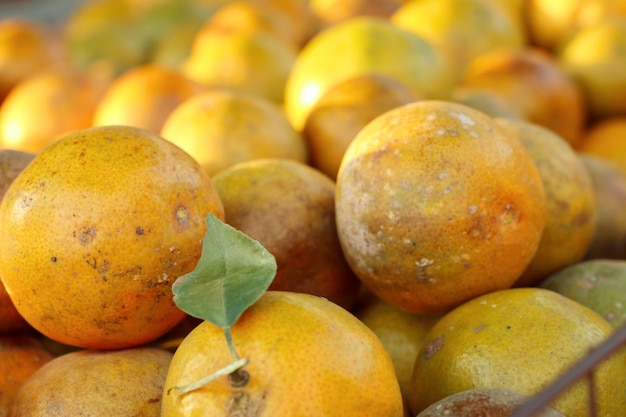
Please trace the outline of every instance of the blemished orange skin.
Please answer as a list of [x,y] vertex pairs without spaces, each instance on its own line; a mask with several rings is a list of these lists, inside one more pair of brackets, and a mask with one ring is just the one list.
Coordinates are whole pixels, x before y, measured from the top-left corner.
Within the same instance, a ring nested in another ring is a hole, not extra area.
[[402,398],[391,360],[379,339],[361,322],[346,310],[321,297],[301,293],[269,291],[247,310],[231,328],[233,341],[240,357],[249,359],[243,369],[250,375],[247,384],[240,388],[231,387],[228,377],[222,377],[183,395],[175,388],[195,382],[233,362],[222,329],[208,322],[201,323],[183,341],[174,354],[167,377],[162,402],[161,417],[237,416],[276,417],[314,416],[375,417],[403,417]]
[[545,223],[546,202],[541,179],[531,158],[519,140],[489,116],[472,108],[451,102],[425,100],[402,106],[379,116],[362,129],[346,151],[337,179],[336,194],[336,213],[339,237],[347,260],[366,287],[385,301],[411,312],[426,314],[445,312],[467,300],[487,292],[510,287],[524,270],[536,251]]
[[0,335],[0,417],[7,417],[11,402],[24,382],[37,370],[46,363],[53,359],[54,355],[47,350],[38,338],[33,335],[23,334]]
[[120,126],[109,126],[80,130],[67,135],[41,152],[10,186],[0,206],[0,276],[16,308],[34,328],[53,340],[73,346],[101,349],[116,349],[143,344],[160,336],[176,325],[185,315],[173,302],[171,286],[177,277],[193,270],[200,256],[208,212],[223,219],[223,207],[210,179],[193,158],[162,138],[144,129]]
[[108,125],[126,125],[144,128],[158,134],[161,129],[166,118],[173,110],[177,106],[186,99],[204,90],[202,86],[188,79],[176,71],[151,64],[145,64],[132,68],[112,81],[95,108],[93,120],[93,126]]

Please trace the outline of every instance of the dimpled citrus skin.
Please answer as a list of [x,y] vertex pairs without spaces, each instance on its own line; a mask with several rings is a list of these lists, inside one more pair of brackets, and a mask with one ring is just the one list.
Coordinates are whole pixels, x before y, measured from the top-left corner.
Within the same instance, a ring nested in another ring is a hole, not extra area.
[[239,356],[250,361],[243,369],[250,375],[244,388],[231,388],[227,377],[222,377],[194,391],[181,395],[174,387],[193,383],[233,362],[222,329],[205,321],[189,333],[174,354],[166,381],[162,404],[162,417],[239,416],[274,417],[326,416],[357,417],[403,417],[402,398],[391,360],[380,341],[365,325],[344,309],[321,297],[300,293],[269,291],[244,313],[232,328],[232,337]]
[[412,103],[389,111],[368,124],[355,138],[347,150],[337,178],[336,201],[338,232],[348,262],[365,285],[382,299],[401,308],[417,313],[437,313],[446,311],[469,299],[489,291],[511,287],[535,253],[545,222],[545,197],[540,177],[532,160],[519,140],[490,117],[481,112],[460,104],[429,100]]
[[208,212],[223,218],[223,206],[209,178],[195,161],[180,149],[149,131],[134,127],[111,126],[87,129],[71,133],[41,152],[10,186],[0,207],[0,276],[16,308],[33,327],[50,338],[69,345],[101,349],[120,348],[143,344],[165,333],[183,318],[184,314],[173,302],[171,285],[177,277],[192,270],[198,261],[206,228],[205,220]]
[[[414,365],[409,395],[411,409],[415,415],[433,403],[447,396],[472,388],[506,388],[530,395],[536,394],[587,354],[591,348],[601,343],[612,334],[613,330],[610,324],[594,311],[557,293],[542,288],[514,288],[495,292],[472,299],[442,317],[426,337]],[[626,414],[626,374],[624,370],[626,351],[622,350],[596,368],[594,376],[598,416],[617,417]],[[582,379],[550,405],[567,417],[588,417],[588,381]]]

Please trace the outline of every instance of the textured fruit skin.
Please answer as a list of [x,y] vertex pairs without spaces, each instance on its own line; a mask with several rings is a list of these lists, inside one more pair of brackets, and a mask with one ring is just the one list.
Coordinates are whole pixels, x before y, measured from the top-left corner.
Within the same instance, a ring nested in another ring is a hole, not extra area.
[[150,347],[137,347],[110,351],[84,350],[72,352],[56,357],[42,366],[24,383],[14,399],[9,413],[9,417],[66,416],[120,416],[155,417],[159,415],[161,395],[172,353],[166,350]]
[[248,384],[241,388],[233,388],[226,377],[220,378],[194,391],[181,395],[174,387],[193,383],[233,362],[221,328],[207,322],[202,323],[188,334],[175,353],[168,372],[162,403],[162,417],[241,416],[270,417],[321,416],[362,417],[403,417],[402,398],[391,360],[376,335],[346,310],[323,298],[307,294],[276,291],[269,291],[245,312],[231,329],[233,341],[240,357],[249,359],[249,363],[243,368],[249,375]]
[[535,252],[545,223],[545,197],[540,177],[532,160],[519,140],[484,113],[460,104],[427,100],[409,104],[387,112],[368,124],[352,142],[346,152],[337,178],[336,195],[336,210],[339,238],[349,264],[367,287],[385,301],[414,313],[438,313],[446,311],[480,294],[510,287],[524,270]]
[[[606,340],[613,332],[611,325],[594,311],[555,292],[539,288],[515,288],[495,292],[472,299],[442,317],[429,333],[418,355],[414,366],[409,397],[412,412],[416,414],[442,398],[471,388],[506,388],[530,395],[536,394],[586,355],[590,349]],[[625,416],[626,408],[626,375],[623,370],[626,357],[626,351],[618,351],[594,370],[595,393],[599,416]],[[550,406],[568,417],[588,417],[588,380],[584,379],[576,383]]]
[[208,212],[223,218],[223,207],[210,179],[193,159],[179,148],[147,130],[129,127],[109,126],[73,132],[41,152],[10,186],[0,207],[0,276],[16,308],[35,329],[61,343],[82,347],[103,349],[120,348],[143,344],[160,336],[178,323],[186,315],[173,303],[171,285],[177,277],[192,270],[199,260]]

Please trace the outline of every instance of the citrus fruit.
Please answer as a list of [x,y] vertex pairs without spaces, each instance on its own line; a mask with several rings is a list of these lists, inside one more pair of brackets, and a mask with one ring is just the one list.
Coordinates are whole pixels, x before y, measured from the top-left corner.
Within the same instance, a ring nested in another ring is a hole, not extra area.
[[556,292],[592,309],[602,315],[616,330],[626,323],[626,297],[624,297],[626,284],[626,259],[593,259],[576,263],[553,273],[540,283],[539,286]]
[[274,158],[249,161],[236,164],[212,177],[213,183],[223,203],[227,223],[260,242],[276,259],[278,269],[269,289],[308,293],[324,297],[349,310],[354,304],[360,282],[350,269],[342,253],[335,224],[335,183],[325,175],[304,163],[292,160]]
[[318,20],[321,27],[325,28],[354,17],[367,16],[388,19],[402,5],[402,0],[311,0],[309,4],[313,14]]
[[63,137],[39,153],[11,184],[0,206],[0,278],[19,313],[39,332],[61,343],[87,348],[112,349],[140,345],[155,339],[174,327],[184,316],[172,300],[171,285],[177,277],[193,269],[200,256],[207,213],[223,216],[223,207],[210,179],[193,158],[166,140],[144,129],[124,126],[108,126],[78,130]]
[[541,179],[532,159],[518,138],[492,118],[475,109],[456,103],[441,101],[423,100],[390,110],[367,124],[352,141],[345,154],[337,177],[336,204],[338,234],[347,260],[354,271],[371,291],[389,303],[414,313],[437,313],[444,312],[482,293],[510,287],[519,277],[535,254],[545,223],[546,202]]
[[581,154],[597,157],[605,160],[616,166],[626,175],[626,144],[623,139],[626,134],[626,116],[622,116],[610,117],[591,123],[585,132],[581,141],[577,149]]
[[[531,399],[531,396],[513,390],[502,388],[475,388],[450,395],[434,403],[417,415],[419,417],[510,417],[521,406]],[[533,416],[540,417],[566,417],[550,407]]]
[[202,323],[189,333],[175,352],[168,372],[162,403],[162,417],[218,415],[248,415],[282,417],[301,415],[381,416],[390,417],[402,417],[402,398],[391,360],[378,338],[362,323],[346,310],[323,298],[309,294],[277,291],[268,291],[241,316],[231,329],[232,338],[241,357],[249,360],[242,369],[249,375],[243,386],[233,387],[227,375],[183,395],[177,388],[193,383],[230,363],[232,359],[221,328],[209,322]]
[[623,209],[626,202],[626,174],[611,162],[601,158],[583,154],[579,154],[591,178],[596,209],[596,220],[593,235],[585,255],[584,259],[594,259],[599,258],[618,259],[626,257],[626,214]]
[[404,83],[415,93],[429,98],[444,99],[449,97],[453,82],[451,70],[447,58],[430,42],[415,34],[394,25],[386,19],[365,16],[350,18],[316,34],[299,52],[287,81],[285,95],[285,110],[293,126],[298,130],[302,129],[312,108],[322,95],[336,84],[348,78],[372,72],[380,73]]
[[22,81],[33,76],[43,70],[47,70],[61,66],[62,51],[60,38],[51,28],[41,21],[20,17],[6,17],[0,20],[0,101],[2,101],[13,87]]
[[404,84],[393,78],[376,73],[369,73],[352,77],[338,83],[322,95],[310,112],[303,129],[302,134],[307,143],[310,164],[320,170],[331,178],[335,179],[344,154],[350,142],[363,127],[377,116],[396,107],[422,99]]
[[[611,325],[595,311],[553,291],[540,288],[516,288],[503,290],[476,297],[444,315],[430,331],[418,355],[414,366],[409,397],[412,411],[417,414],[432,404],[450,395],[474,388],[506,388],[530,395],[535,395],[581,359],[593,348],[608,338],[613,332]],[[620,351],[604,361],[594,371],[595,404],[598,408],[598,415],[611,416],[622,415],[626,401],[626,375],[623,370],[626,351]],[[583,379],[578,381],[550,405],[567,417],[588,417],[589,380]]]
[[[8,149],[0,149],[0,200],[3,198],[6,191],[15,178],[32,160],[35,156],[35,154],[23,151]],[[0,281],[0,333],[7,333],[30,328],[28,324],[17,311],[3,285]]]
[[56,357],[35,371],[22,385],[11,405],[9,415],[18,417],[52,415],[77,416],[82,415],[95,417],[132,415],[137,416],[159,416],[163,386],[172,355],[169,351],[148,347],[138,347],[111,351],[83,350],[69,353]]
[[0,393],[0,416],[4,417],[8,416],[10,406],[15,396],[24,382],[37,370],[55,357],[46,350],[44,346],[37,337],[27,334],[12,334],[10,335],[0,335]]
[[445,52],[451,57],[457,79],[461,76],[466,66],[472,59],[481,54],[490,51],[503,49],[508,50],[515,50],[525,46],[525,35],[523,29],[507,10],[496,2],[485,0],[422,0],[406,2],[390,17],[390,21],[394,24],[417,34],[432,42],[436,47]]
[[521,110],[517,108],[515,104],[511,103],[507,98],[500,95],[496,92],[470,87],[456,86],[452,93],[452,101],[474,108],[490,116],[511,119],[524,119],[524,115],[522,114]]
[[220,87],[253,94],[279,103],[283,102],[285,86],[297,54],[294,48],[275,36],[264,32],[247,33],[243,32],[232,32],[224,33],[215,31],[205,25],[195,36],[190,53],[181,66],[182,73],[189,78],[199,83],[212,87]]
[[515,50],[499,50],[486,52],[475,57],[466,67],[460,85],[467,90],[487,91],[500,97],[511,106],[526,120],[548,128],[558,134],[574,147],[578,144],[587,120],[587,112],[586,103],[582,89],[574,79],[561,68],[555,57],[537,48],[524,48]]
[[392,359],[401,390],[405,399],[407,398],[412,369],[418,352],[428,332],[439,319],[441,315],[420,315],[407,312],[386,302],[375,296],[371,295],[358,303],[353,310],[354,315],[373,331],[381,341]]
[[179,104],[166,119],[160,133],[164,137],[190,154],[200,163],[207,173],[212,175],[236,163],[263,158],[286,158],[306,162],[308,157],[306,144],[302,136],[295,131],[278,105],[270,100],[250,94],[240,92],[217,89],[195,95]]
[[110,83],[95,107],[92,124],[96,126],[105,125],[125,125],[143,128],[158,134],[161,129],[166,118],[177,106],[188,98],[204,90],[200,85],[188,79],[176,71],[161,67],[154,64],[143,64],[135,66],[119,76]]
[[0,143],[1,147],[36,153],[55,141],[61,136],[76,130],[91,127],[95,109],[104,88],[100,82],[86,74],[59,70],[41,73],[23,81],[12,89],[0,108]]
[[550,274],[579,261],[583,258],[591,241],[595,226],[596,210],[593,186],[585,164],[580,160],[579,156],[564,139],[549,129],[527,121],[498,119],[505,127],[512,130],[519,138],[531,156],[542,179],[547,203],[546,220],[541,239],[535,255],[526,269],[516,282],[516,286],[532,286]]
[[626,89],[626,56],[623,52],[626,47],[626,15],[620,18],[610,19],[577,31],[559,50],[556,55],[559,64],[582,88],[590,115],[595,118],[601,118],[626,115],[626,104],[623,99]]

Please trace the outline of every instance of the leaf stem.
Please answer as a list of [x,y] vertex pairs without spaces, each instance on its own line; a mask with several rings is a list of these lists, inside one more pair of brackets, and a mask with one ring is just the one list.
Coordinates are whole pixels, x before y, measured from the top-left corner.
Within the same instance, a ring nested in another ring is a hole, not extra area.
[[232,339],[232,335],[230,329],[230,327],[224,327],[223,330],[230,351],[232,356],[233,356],[234,361],[238,361],[241,359],[236,351],[233,340]]
[[224,367],[212,374],[193,383],[187,385],[181,386],[175,386],[168,389],[167,393],[169,394],[172,389],[176,389],[178,391],[182,394],[185,394],[191,391],[198,389],[211,382],[221,377],[229,375],[235,372],[248,363],[248,358],[243,358],[245,359],[240,359]]

